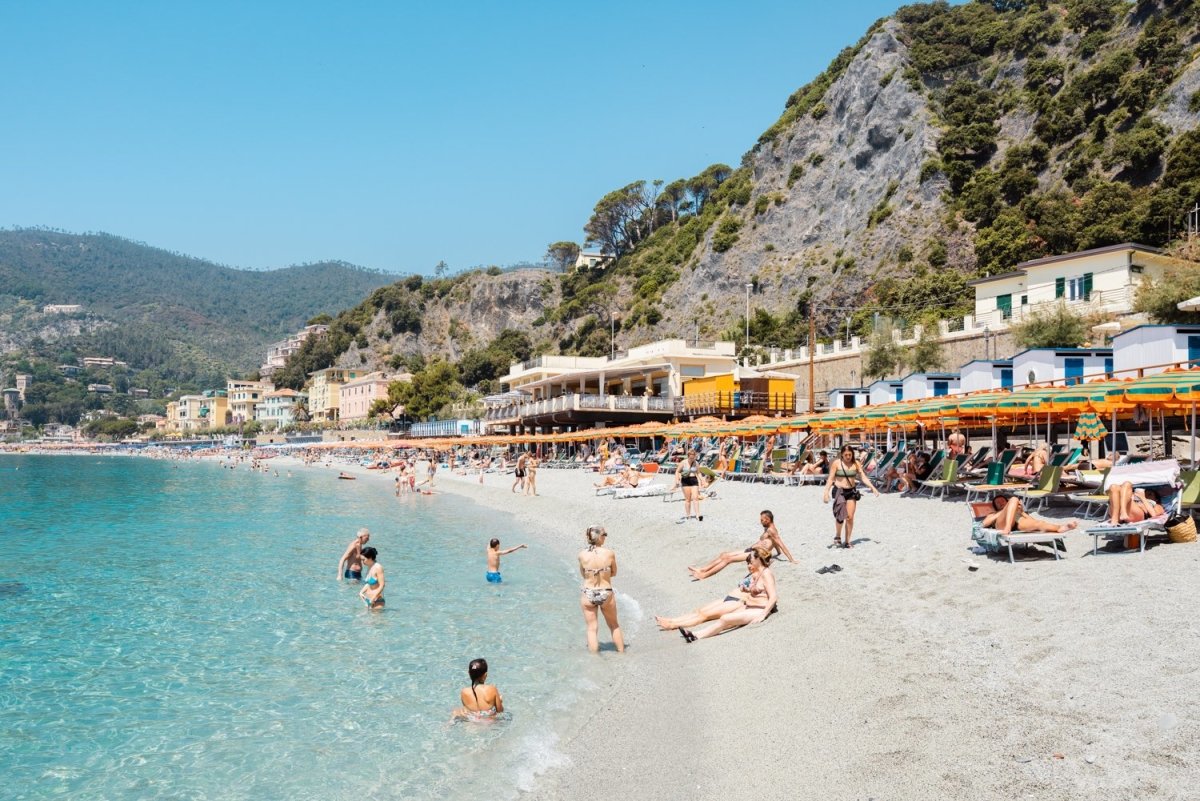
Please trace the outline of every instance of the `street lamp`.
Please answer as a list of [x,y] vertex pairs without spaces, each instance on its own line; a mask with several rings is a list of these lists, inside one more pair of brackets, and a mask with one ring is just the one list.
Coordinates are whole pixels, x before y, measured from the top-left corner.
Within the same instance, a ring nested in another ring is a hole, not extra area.
[[990,327],[986,324],[983,333],[984,338],[985,352],[984,356],[985,360],[991,358],[989,352],[989,345]]
[[745,329],[745,348],[748,349],[750,336],[750,295],[753,285],[750,281],[745,284],[746,294]]

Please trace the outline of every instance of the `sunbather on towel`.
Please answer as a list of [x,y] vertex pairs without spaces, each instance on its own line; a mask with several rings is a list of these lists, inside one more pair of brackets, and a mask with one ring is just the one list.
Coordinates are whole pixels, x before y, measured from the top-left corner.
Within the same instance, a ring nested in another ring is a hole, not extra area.
[[1164,509],[1160,503],[1160,497],[1154,489],[1135,489],[1130,481],[1110,486],[1108,493],[1110,504],[1109,524],[1116,525],[1140,522],[1164,514]]
[[627,467],[622,473],[604,476],[601,482],[592,485],[597,488],[613,487],[622,488],[632,488],[637,487],[642,475],[639,471],[635,471],[631,468]]
[[1039,444],[1029,455],[1026,459],[1021,468],[1014,472],[1031,478],[1039,475],[1042,469],[1046,464],[1049,458],[1049,455],[1045,445]]
[[994,512],[983,518],[982,525],[987,528],[995,528],[1002,534],[1009,534],[1014,530],[1030,533],[1039,532],[1064,533],[1077,527],[1075,520],[1061,525],[1043,519],[1037,518],[1025,512],[1020,500],[1015,497],[1000,493],[993,498],[992,504]]

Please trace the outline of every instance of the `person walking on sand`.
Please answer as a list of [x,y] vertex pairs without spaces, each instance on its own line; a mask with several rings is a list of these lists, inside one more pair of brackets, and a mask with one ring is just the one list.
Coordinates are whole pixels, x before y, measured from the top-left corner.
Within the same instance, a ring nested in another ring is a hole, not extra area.
[[337,574],[337,579],[362,580],[362,550],[370,538],[369,530],[365,527],[359,529],[355,538],[348,546],[339,563]]
[[468,674],[472,685],[460,691],[461,708],[453,712],[453,718],[477,721],[493,719],[499,714],[504,712],[503,698],[496,686],[485,684],[488,674],[488,665],[485,659],[481,658],[470,661],[468,668]]
[[606,547],[607,533],[602,526],[591,526],[586,530],[587,548],[579,553],[578,558],[580,574],[583,580],[580,601],[586,624],[588,648],[592,653],[598,652],[598,617],[601,612],[611,632],[614,645],[619,653],[624,651],[624,642],[617,616],[616,600],[611,581],[617,574],[617,564],[614,552]]
[[698,455],[695,449],[689,449],[687,455],[678,465],[676,471],[676,482],[682,489],[684,505],[684,516],[676,522],[682,523],[694,516],[697,520],[702,522],[703,518],[700,512],[700,473],[698,461]]
[[517,457],[514,473],[514,482],[511,488],[512,493],[516,493],[519,489],[523,491],[525,482],[528,459],[526,452],[522,451]]
[[856,484],[861,480],[877,497],[880,493],[871,482],[869,477],[856,457],[852,446],[848,444],[842,446],[839,457],[831,466],[823,495],[823,503],[830,501],[832,494],[835,523],[834,544],[840,544],[844,548],[851,548],[857,501],[861,498]]
[[362,588],[359,593],[359,597],[363,600],[368,609],[382,609],[385,603],[384,597],[385,579],[382,567],[377,561],[377,550],[372,547],[363,547],[362,552],[362,560],[367,569]]
[[525,496],[537,496],[536,483],[536,475],[539,463],[536,455],[530,454],[526,463],[526,470],[524,492]]
[[487,550],[487,566],[486,579],[488,583],[501,583],[502,579],[500,571],[500,557],[528,547],[524,544],[500,551],[500,541],[497,537],[490,540]]

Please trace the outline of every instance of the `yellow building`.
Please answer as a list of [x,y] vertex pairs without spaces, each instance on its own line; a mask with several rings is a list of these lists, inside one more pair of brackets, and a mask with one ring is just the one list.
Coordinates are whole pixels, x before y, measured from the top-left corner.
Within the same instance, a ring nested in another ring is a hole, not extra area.
[[686,381],[683,386],[683,414],[687,416],[716,415],[737,418],[753,415],[776,416],[794,413],[796,409],[795,376],[779,372],[762,372],[738,366],[732,372],[695,378]]
[[236,424],[256,419],[256,409],[259,403],[265,398],[266,394],[274,391],[274,385],[270,382],[229,379],[227,383],[227,392],[231,422]]
[[313,422],[335,422],[339,419],[340,405],[340,390],[343,384],[358,379],[367,373],[361,370],[331,367],[309,374],[310,381],[307,387],[309,415]]

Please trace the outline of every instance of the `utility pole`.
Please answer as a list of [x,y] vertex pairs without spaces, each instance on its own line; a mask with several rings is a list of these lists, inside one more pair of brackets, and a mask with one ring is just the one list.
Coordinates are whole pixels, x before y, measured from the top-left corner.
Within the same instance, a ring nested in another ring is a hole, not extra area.
[[746,295],[745,326],[745,348],[747,351],[749,347],[750,331],[750,293],[753,285],[749,282],[745,283]]
[[808,410],[810,413],[814,412],[815,405],[815,313],[811,304],[809,310],[809,334],[808,338],[809,354]]

